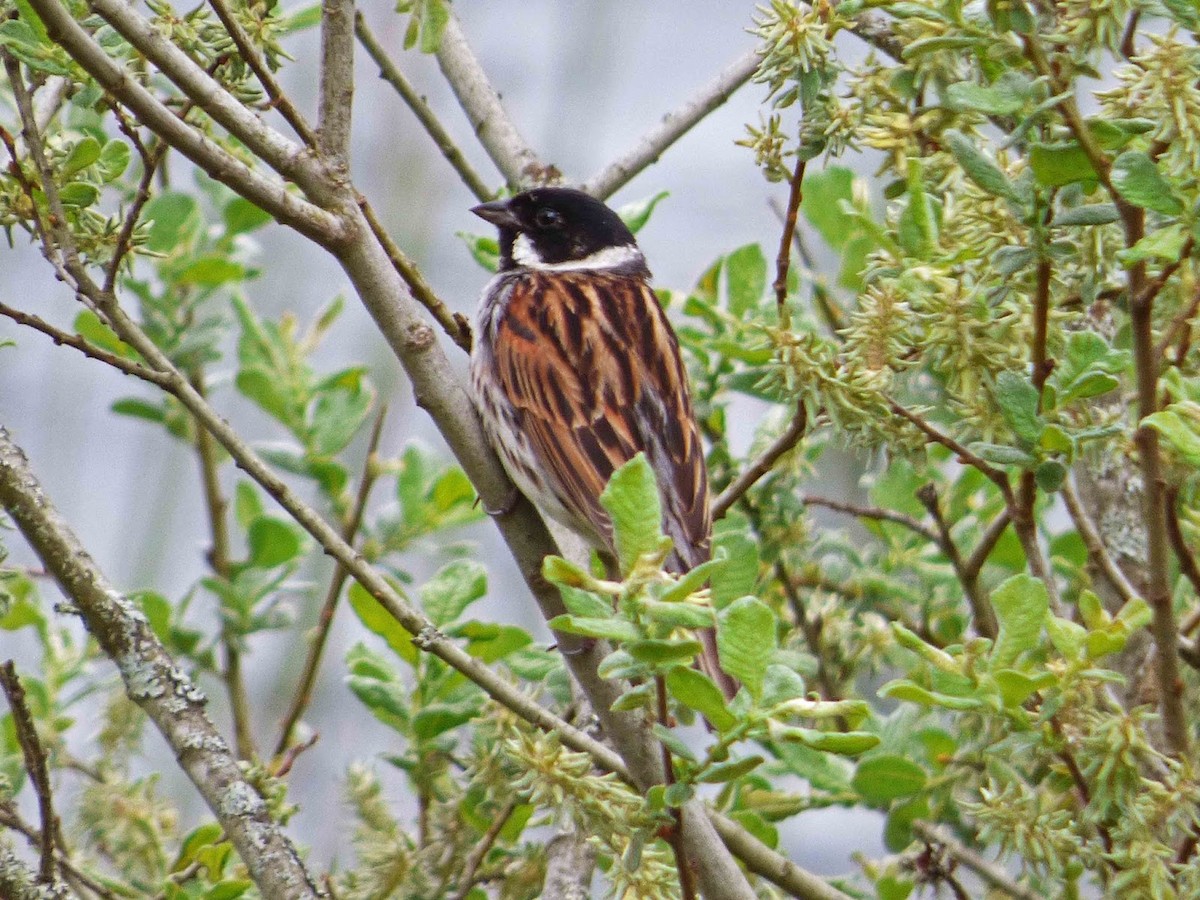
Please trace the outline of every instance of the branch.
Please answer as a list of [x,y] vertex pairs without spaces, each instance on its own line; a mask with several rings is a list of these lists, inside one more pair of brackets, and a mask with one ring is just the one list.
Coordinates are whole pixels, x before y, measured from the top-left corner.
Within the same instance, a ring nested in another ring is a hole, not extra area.
[[720,812],[712,812],[711,817],[718,832],[732,852],[743,861],[749,870],[788,891],[792,896],[806,900],[850,900],[849,896],[833,887],[819,877],[801,868],[773,851]]
[[267,94],[272,107],[276,109],[306,145],[313,148],[317,147],[317,136],[307,121],[284,91],[255,45],[235,18],[224,0],[208,0],[221,23],[234,42],[241,57],[251,69]]
[[66,887],[60,884],[49,888],[38,884],[35,876],[5,842],[0,844],[0,895],[9,900],[71,900],[75,896],[67,891]]
[[978,577],[988,557],[1012,520],[1008,509],[1004,508],[997,516],[985,531],[975,549],[964,563],[964,571]]
[[582,185],[582,190],[601,199],[606,199],[659,159],[666,150],[713,111],[726,102],[733,93],[750,80],[757,68],[761,57],[757,48],[745,53],[723,69],[693,96],[678,107],[665,115],[660,122],[644,134],[631,149],[608,165]]
[[577,830],[559,830],[546,844],[546,874],[543,881],[541,897],[545,900],[575,900],[589,895],[596,860],[596,850],[588,841],[586,835]]
[[[1198,598],[1200,598],[1200,569],[1195,556],[1185,539],[1180,524],[1178,510],[1178,489],[1173,487],[1167,491],[1165,495],[1167,536],[1181,572],[1187,578]],[[1181,633],[1188,634],[1200,624],[1200,613],[1192,615],[1181,627]]]
[[718,520],[761,478],[771,469],[780,458],[794,447],[803,435],[807,424],[807,414],[803,404],[798,404],[796,412],[787,428],[782,434],[718,496],[712,501],[712,519]]
[[117,664],[130,698],[145,711],[166,740],[232,843],[265,898],[272,900],[298,900],[320,894],[287,837],[273,820],[257,790],[243,778],[235,757],[204,712],[204,696],[168,655],[135,605],[111,585],[43,492],[20,449],[11,440],[6,429],[0,426],[0,504],[60,585],[107,656]]
[[864,506],[812,495],[805,495],[800,498],[804,505],[821,507],[863,518],[891,522],[902,526],[936,544],[939,540],[938,534],[914,518],[885,508]]
[[354,0],[322,0],[319,126],[318,142],[321,152],[345,172],[349,164],[352,106],[354,87]]
[[38,880],[41,884],[52,885],[56,882],[54,854],[57,834],[61,844],[60,825],[53,808],[51,784],[48,773],[46,752],[42,746],[30,711],[25,701],[25,692],[11,659],[0,666],[0,685],[10,707],[15,735],[24,759],[24,765],[37,796],[40,824],[40,855]]
[[355,30],[361,44],[379,68],[381,78],[389,83],[405,102],[446,159],[458,174],[460,178],[477,199],[484,202],[493,199],[495,194],[469,163],[462,152],[423,98],[408,81],[388,55],[367,24],[360,10],[355,16]]
[[[104,88],[133,112],[137,119],[215,179],[224,183],[237,182],[238,193],[301,233],[325,245],[343,237],[343,222],[318,207],[290,193],[284,183],[264,177],[200,132],[190,127],[115,62],[58,0],[31,0],[30,4],[45,25],[52,39],[61,46]],[[188,59],[189,71],[196,68]]]
[[[295,727],[310,701],[325,645],[341,593],[350,572],[338,562],[325,596],[294,698],[285,716],[274,752],[279,757],[287,751]],[[387,408],[382,405],[372,427],[354,506],[346,520],[342,534],[344,541],[352,544],[362,522],[369,495],[379,475],[377,455]]]
[[474,885],[479,867],[490,850],[499,834],[516,808],[517,800],[514,796],[498,812],[481,839],[470,852],[464,862],[463,869],[457,882],[457,887],[450,900],[465,900]]
[[950,562],[962,586],[970,606],[975,627],[980,635],[994,640],[998,633],[998,625],[994,611],[985,593],[980,590],[976,573],[969,572],[951,533],[950,527],[942,513],[936,488],[932,483],[926,483],[917,492],[917,497],[929,513],[937,528],[938,544]]
[[543,166],[537,155],[516,128],[468,42],[457,17],[451,12],[436,54],[442,72],[457,98],[480,142],[513,190],[557,179],[557,170]]

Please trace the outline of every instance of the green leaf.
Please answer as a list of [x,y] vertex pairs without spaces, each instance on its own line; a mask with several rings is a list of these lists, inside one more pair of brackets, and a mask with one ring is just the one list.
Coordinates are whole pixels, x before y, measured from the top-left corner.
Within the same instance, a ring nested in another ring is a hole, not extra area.
[[791,726],[782,726],[771,733],[782,740],[802,744],[815,750],[849,756],[858,755],[877,747],[880,743],[879,735],[863,732],[828,732]]
[[906,802],[895,805],[888,813],[884,831],[884,842],[886,847],[895,854],[905,850],[915,840],[912,826],[915,821],[929,818],[930,811],[928,797],[916,797]]
[[90,206],[99,199],[100,191],[95,185],[85,182],[73,182],[65,185],[59,190],[60,200],[65,206],[83,208]]
[[1008,116],[1017,112],[1022,108],[1029,93],[1029,82],[1018,73],[1005,73],[1016,77],[1002,78],[992,85],[982,85],[967,81],[951,84],[946,88],[945,97],[948,106],[956,110],[974,110],[990,116]]
[[1116,259],[1122,266],[1129,268],[1139,262],[1153,259],[1174,262],[1179,259],[1188,236],[1183,224],[1176,223],[1152,231],[1128,249],[1116,251]]
[[231,236],[252,232],[272,221],[273,216],[242,197],[236,197],[226,204],[222,212],[226,235]]
[[923,169],[920,159],[909,158],[906,183],[907,203],[902,211],[897,224],[900,243],[908,255],[920,258],[926,258],[938,243],[939,233],[938,211],[940,202],[931,197],[925,190],[923,182]]
[[670,750],[673,755],[693,762],[697,761],[694,752],[677,734],[659,723],[653,723],[652,732],[659,741]]
[[1024,468],[1032,468],[1037,462],[1037,458],[1030,453],[1020,448],[983,442],[974,442],[969,445],[970,450],[988,462],[1003,466],[1012,465]]
[[412,721],[413,732],[417,738],[427,741],[455,728],[462,726],[481,714],[482,702],[477,696],[455,703],[433,703],[417,712]]
[[1191,466],[1200,467],[1200,404],[1189,400],[1173,402],[1165,409],[1142,418],[1142,424],[1159,432],[1172,448],[1178,454]]
[[469,654],[489,664],[500,660],[532,643],[532,638],[524,629],[514,626],[474,621],[469,621],[447,630],[453,637],[464,637],[468,639],[466,649]]
[[331,456],[338,453],[346,447],[358,432],[370,411],[375,395],[374,390],[368,385],[362,384],[350,389],[337,388],[321,390],[310,414],[311,427],[308,437],[308,448],[310,452],[319,456]]
[[1034,143],[1029,150],[1029,164],[1036,180],[1044,186],[1055,187],[1082,181],[1095,181],[1097,176],[1086,153],[1077,142],[1057,144]]
[[745,758],[717,764],[709,767],[700,774],[697,780],[704,783],[725,783],[736,779],[751,772],[765,761],[763,756],[753,755]]
[[948,130],[943,136],[955,158],[966,174],[976,185],[990,194],[1015,200],[1017,195],[1014,187],[999,166],[979,148],[977,139],[972,139],[957,130]]
[[1183,210],[1183,204],[1159,170],[1156,164],[1147,154],[1137,151],[1126,151],[1116,158],[1112,166],[1111,173],[1112,184],[1124,199],[1135,205],[1170,216],[1179,215]]
[[734,726],[737,720],[728,708],[723,693],[709,677],[696,669],[684,667],[676,667],[666,672],[665,681],[669,693],[679,702],[699,713],[715,728],[721,733]]
[[315,3],[305,7],[302,7],[291,14],[281,19],[279,23],[279,33],[284,36],[300,31],[314,28],[320,24],[321,18],[321,3]]
[[668,191],[661,191],[643,200],[624,205],[617,210],[618,214],[632,233],[636,234],[645,226],[658,203],[671,195]]
[[661,504],[654,473],[644,453],[640,452],[614,472],[600,498],[601,504],[609,514],[613,523],[614,541],[623,575],[630,572],[641,555],[658,550],[661,540]]
[[69,178],[95,163],[100,159],[102,150],[101,145],[95,138],[86,137],[73,145],[62,165],[63,175]]
[[790,700],[804,697],[806,693],[806,688],[803,678],[785,665],[772,664],[767,667],[764,679],[761,705],[768,709]]
[[713,538],[714,554],[723,553],[726,561],[710,573],[710,584],[713,607],[720,610],[738,598],[754,593],[759,573],[759,550],[757,542],[751,539],[747,531],[739,528],[722,528],[717,531]]
[[637,661],[654,666],[659,666],[675,663],[690,663],[702,650],[701,644],[694,640],[645,639],[627,642],[623,648]]
[[763,297],[767,282],[767,262],[762,250],[757,244],[749,244],[733,251],[726,259],[725,269],[730,313],[739,319],[744,317],[758,306]]
[[442,627],[456,620],[471,604],[485,595],[487,590],[487,572],[484,566],[472,560],[463,559],[451,562],[441,568],[421,589],[420,594],[423,607],[435,625]]
[[1047,616],[1046,629],[1051,642],[1059,653],[1066,658],[1076,660],[1082,656],[1084,645],[1087,638],[1087,630],[1079,624],[1069,620],[1054,616]]
[[208,254],[194,259],[179,272],[176,279],[179,284],[193,284],[205,287],[215,287],[224,284],[245,279],[248,273],[246,267],[239,263],[217,254]]
[[926,773],[920,766],[908,759],[895,755],[878,755],[859,763],[851,783],[853,788],[866,803],[879,806],[886,806],[896,799],[913,796],[924,789],[927,781]]
[[957,711],[966,711],[978,709],[984,705],[982,700],[976,697],[962,697],[929,690],[906,679],[890,681],[878,689],[879,696],[915,703],[925,706],[937,706]]
[[776,619],[770,608],[753,596],[746,596],[735,601],[720,611],[717,616],[717,636],[719,657],[722,669],[743,684],[755,699],[761,696],[764,677],[776,646]]
[[840,201],[852,203],[854,199],[854,184],[856,177],[850,169],[840,166],[830,166],[821,172],[806,175],[804,180],[801,210],[805,217],[817,230],[828,245],[835,250],[842,250],[854,231],[852,227],[853,218],[841,209]]
[[630,641],[639,640],[642,636],[638,628],[631,623],[615,617],[601,619],[564,615],[553,617],[548,624],[551,629],[560,632],[619,641]]
[[1098,203],[1073,207],[1059,211],[1051,222],[1051,227],[1092,226],[1108,224],[1118,221],[1119,213],[1114,203]]
[[128,167],[131,157],[130,147],[122,141],[113,139],[107,142],[104,146],[97,165],[97,172],[104,183],[109,183],[120,177]]
[[1046,460],[1039,464],[1034,471],[1035,480],[1039,488],[1047,494],[1052,494],[1058,492],[1064,484],[1067,474],[1067,468],[1063,463],[1057,460]]
[[1003,416],[1018,438],[1027,445],[1037,444],[1044,427],[1044,423],[1038,412],[1038,392],[1026,377],[1013,371],[1006,370],[999,373],[996,378],[995,395],[997,403]]
[[1020,706],[1037,691],[1047,689],[1057,682],[1056,676],[1048,672],[1042,672],[1032,676],[1013,669],[1003,669],[993,673],[993,678],[1000,692],[1002,700],[1008,709],[1014,709]]
[[420,7],[420,52],[432,54],[438,50],[444,30],[449,21],[450,15],[446,0],[422,0]]
[[267,516],[263,516],[256,519],[250,526],[247,537],[249,549],[249,564],[258,568],[272,568],[293,560],[302,551],[302,540],[299,531],[291,521]]
[[1026,574],[1019,574],[1009,578],[994,590],[990,598],[999,623],[999,632],[991,652],[992,669],[1009,668],[1024,651],[1037,647],[1041,631],[1048,617],[1048,592],[1043,582]]
[[412,635],[371,595],[357,582],[352,582],[348,592],[348,600],[353,611],[366,628],[383,639],[398,656],[410,665],[416,666],[419,652],[412,640]]
[[146,248],[155,253],[169,253],[182,245],[190,242],[200,230],[202,224],[197,200],[189,195],[173,191],[159,193],[146,204],[143,218],[149,222]]

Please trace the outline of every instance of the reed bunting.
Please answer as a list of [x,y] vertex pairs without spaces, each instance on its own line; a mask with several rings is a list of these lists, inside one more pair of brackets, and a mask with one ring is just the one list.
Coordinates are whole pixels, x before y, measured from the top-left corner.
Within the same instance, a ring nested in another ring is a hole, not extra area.
[[[675,542],[667,567],[681,573],[709,559],[711,527],[708,476],[677,338],[649,284],[650,272],[633,235],[615,212],[582,191],[560,188],[537,188],[504,200],[484,203],[471,211],[499,228],[500,271],[485,288],[478,314],[471,369],[474,394],[487,436],[516,486],[540,509],[579,534],[595,549],[614,555],[612,524],[599,499],[613,471],[642,451],[656,474],[663,513],[663,531]],[[737,686],[718,666],[715,637],[710,630],[702,635],[705,651],[701,666],[730,696]]]

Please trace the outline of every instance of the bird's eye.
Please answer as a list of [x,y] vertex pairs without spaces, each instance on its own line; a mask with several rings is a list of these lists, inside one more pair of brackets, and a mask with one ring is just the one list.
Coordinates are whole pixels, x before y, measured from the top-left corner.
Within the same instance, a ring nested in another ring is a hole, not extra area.
[[561,213],[556,210],[549,208],[541,208],[535,213],[534,220],[537,227],[544,229],[554,229],[562,227],[564,219]]

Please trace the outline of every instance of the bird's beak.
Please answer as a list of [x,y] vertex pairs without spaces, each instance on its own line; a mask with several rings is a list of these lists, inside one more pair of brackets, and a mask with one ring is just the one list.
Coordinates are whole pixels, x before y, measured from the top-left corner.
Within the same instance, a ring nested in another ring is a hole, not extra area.
[[500,228],[520,229],[520,224],[510,208],[507,200],[498,200],[489,202],[474,207],[469,211]]

